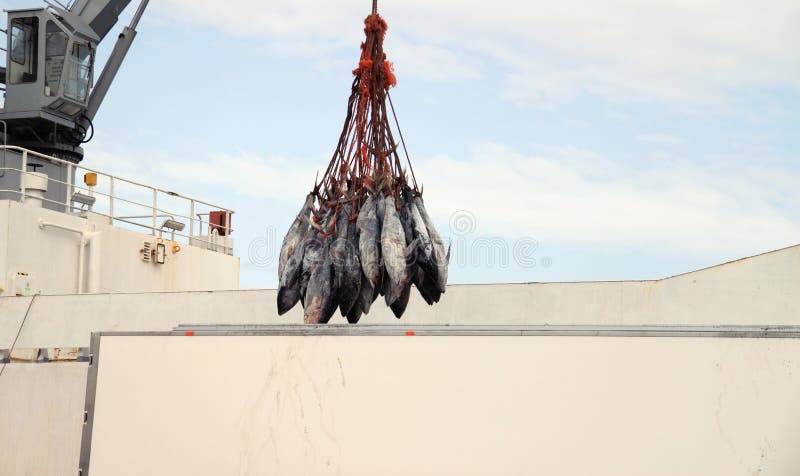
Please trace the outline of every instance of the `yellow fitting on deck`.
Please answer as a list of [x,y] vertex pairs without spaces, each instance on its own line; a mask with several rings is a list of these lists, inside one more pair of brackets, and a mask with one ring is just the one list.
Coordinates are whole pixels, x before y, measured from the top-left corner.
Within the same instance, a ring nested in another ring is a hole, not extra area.
[[93,172],[87,172],[84,176],[84,183],[88,186],[96,186],[97,184],[97,174]]

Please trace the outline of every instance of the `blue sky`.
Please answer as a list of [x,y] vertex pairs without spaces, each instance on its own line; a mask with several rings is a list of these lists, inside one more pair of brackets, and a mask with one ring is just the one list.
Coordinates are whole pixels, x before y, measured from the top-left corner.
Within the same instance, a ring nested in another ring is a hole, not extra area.
[[[800,5],[796,1],[724,2],[709,1],[505,2],[407,0],[378,2],[390,28],[385,47],[400,80],[392,95],[428,206],[442,234],[453,240],[452,282],[574,281],[659,278],[800,242],[800,51]],[[242,287],[273,287],[276,283],[274,258],[279,242],[313,182],[315,171],[326,166],[341,130],[364,18],[372,2],[156,0],[144,15],[135,43],[95,122],[96,138],[86,146],[86,164],[233,207],[237,254],[242,257]],[[32,1],[5,2],[6,8],[33,5]],[[100,50],[101,62],[112,46],[110,37]]]

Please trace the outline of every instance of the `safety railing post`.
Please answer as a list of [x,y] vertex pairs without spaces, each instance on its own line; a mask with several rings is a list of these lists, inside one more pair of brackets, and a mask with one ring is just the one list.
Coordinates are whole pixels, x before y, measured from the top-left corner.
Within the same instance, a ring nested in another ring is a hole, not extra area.
[[109,176],[110,180],[109,187],[109,210],[110,224],[114,225],[113,224],[114,220],[114,201],[115,197],[114,186],[114,176]]
[[72,212],[71,204],[72,192],[72,179],[73,169],[72,164],[67,164],[66,173],[67,171],[67,179],[66,192],[65,203],[66,209],[64,210],[68,213]]
[[225,209],[225,228],[226,232],[225,235],[226,239],[225,242],[225,246],[223,247],[225,254],[228,254],[228,248],[227,244],[231,234],[231,214],[230,210]]
[[194,199],[190,199],[189,227],[189,240],[191,244],[191,240],[194,235],[194,230],[195,208],[195,203]]
[[153,193],[152,216],[152,235],[154,236],[156,235],[157,217],[157,190],[153,188]]
[[21,189],[20,201],[24,203],[26,196],[26,183],[25,176],[27,172],[28,151],[23,149],[22,155],[22,159],[20,175],[20,191]]

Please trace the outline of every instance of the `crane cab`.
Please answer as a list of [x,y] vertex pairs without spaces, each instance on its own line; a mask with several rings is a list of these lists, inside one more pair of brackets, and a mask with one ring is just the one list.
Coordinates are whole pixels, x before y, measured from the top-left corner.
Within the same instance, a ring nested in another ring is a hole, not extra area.
[[76,146],[83,140],[80,130],[76,130],[81,114],[86,109],[90,90],[92,86],[95,51],[99,38],[92,29],[75,18],[65,18],[48,9],[41,8],[8,11],[6,51],[6,63],[4,77],[6,87],[5,102],[0,118],[8,123],[10,135],[32,142],[72,143]]
[[8,24],[6,78],[7,98],[4,110],[7,113],[28,111],[45,107],[49,113],[68,119],[74,118],[86,105],[88,93],[91,86],[95,44],[92,38],[69,26],[64,21],[45,9],[9,12]]

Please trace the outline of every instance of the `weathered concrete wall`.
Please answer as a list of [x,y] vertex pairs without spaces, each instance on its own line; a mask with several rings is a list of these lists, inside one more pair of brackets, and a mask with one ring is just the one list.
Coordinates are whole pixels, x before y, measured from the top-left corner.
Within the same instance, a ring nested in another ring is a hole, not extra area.
[[18,297],[12,297],[0,298],[0,349],[10,349],[13,345],[27,311],[34,297],[20,296]]
[[797,446],[800,435],[800,339],[662,338],[546,336],[391,336],[160,336],[108,336],[101,343],[92,431],[91,475],[137,476],[142,474],[241,475],[422,475],[763,476],[797,476],[800,460]]
[[[439,304],[430,307],[414,296],[404,317],[398,322],[380,302],[361,322],[369,324],[491,324],[570,325],[800,325],[800,246],[797,246],[658,281],[512,284],[450,286]],[[88,346],[92,331],[143,331],[170,330],[180,324],[287,324],[303,322],[299,306],[283,317],[276,316],[275,290],[231,291],[38,296],[0,298],[0,349],[10,349],[18,333],[15,349]],[[6,365],[0,380],[0,428],[0,475],[59,475],[76,473],[87,364],[75,363],[28,364],[14,363]],[[332,322],[340,324],[346,322],[338,315]]]
[[77,474],[88,363],[72,363],[54,364],[7,364],[0,377],[0,454],[0,474],[7,476],[56,476]]
[[[414,292],[406,314],[399,322],[382,303],[377,302],[370,314],[362,318],[362,324],[488,324],[573,325],[798,325],[800,319],[800,245],[661,280],[645,281],[473,285],[454,285],[449,287],[441,302],[430,308]],[[169,330],[180,324],[289,324],[302,322],[302,311],[298,305],[285,316],[276,316],[276,290],[241,290],[237,291],[36,296],[15,347],[87,347],[91,331],[112,330],[122,331]],[[10,333],[17,333],[13,323],[20,321],[24,306],[5,309],[0,298],[0,316],[10,324],[0,326],[0,342],[8,341]],[[346,320],[337,315],[331,323],[343,324]]]

